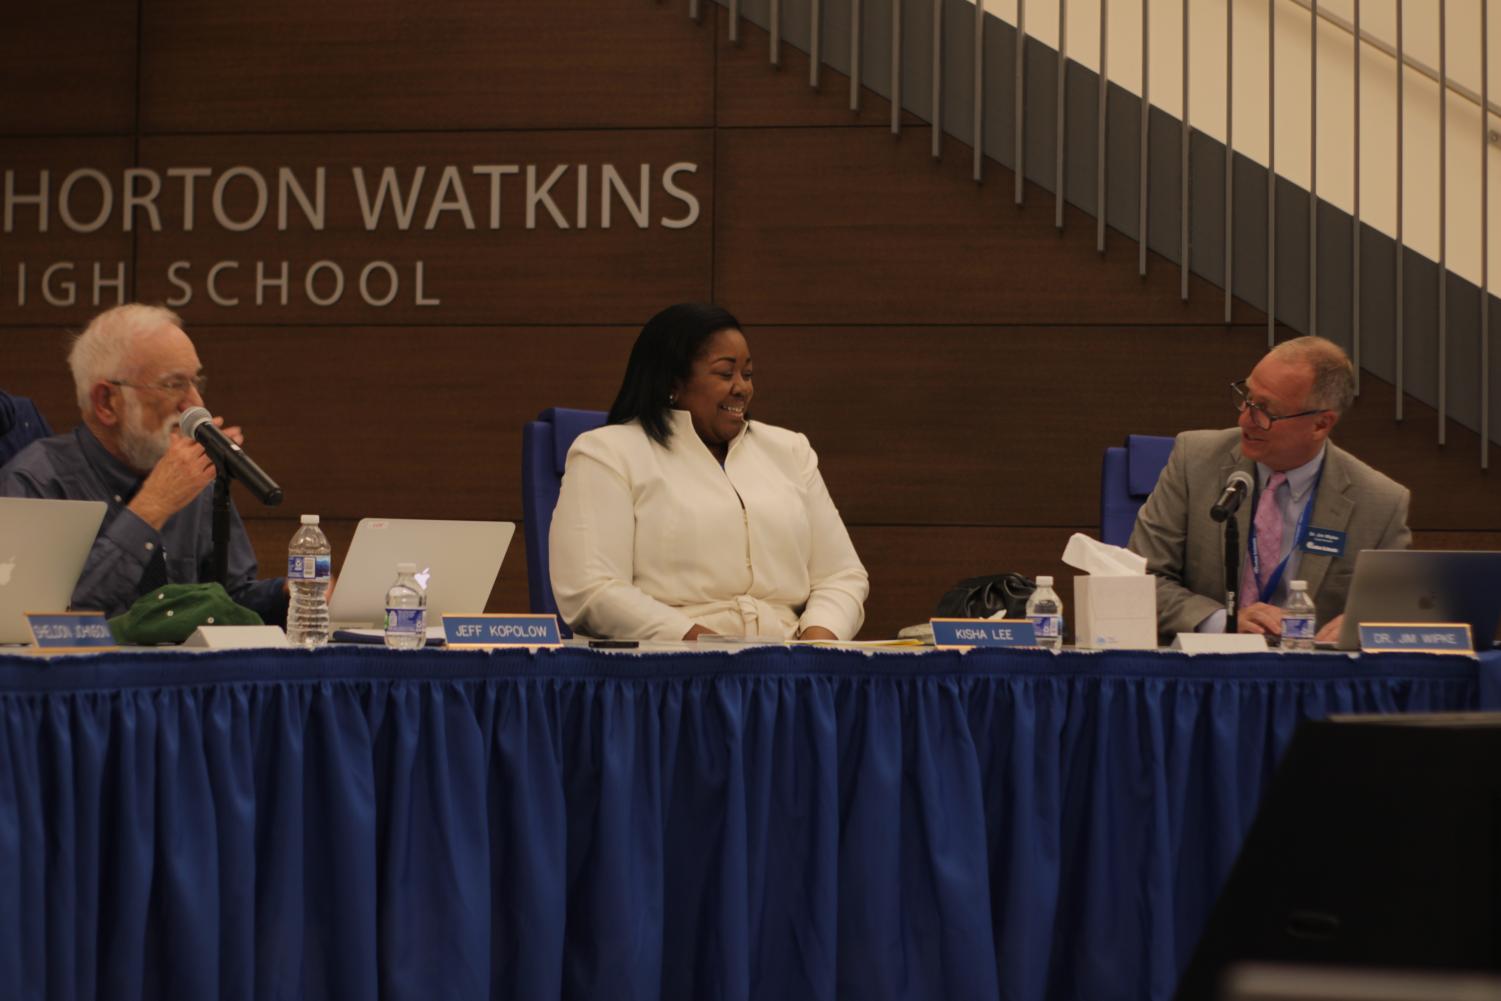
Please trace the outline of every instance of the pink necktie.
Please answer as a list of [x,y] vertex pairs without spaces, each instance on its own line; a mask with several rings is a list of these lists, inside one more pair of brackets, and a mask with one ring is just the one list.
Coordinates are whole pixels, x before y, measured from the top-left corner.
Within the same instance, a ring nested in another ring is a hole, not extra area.
[[1257,550],[1261,567],[1261,578],[1257,581],[1248,548],[1242,575],[1242,593],[1238,597],[1238,605],[1243,608],[1259,600],[1261,589],[1272,575],[1281,559],[1283,535],[1283,514],[1276,497],[1279,487],[1286,482],[1286,474],[1280,471],[1273,473],[1263,491],[1254,516],[1254,527]]

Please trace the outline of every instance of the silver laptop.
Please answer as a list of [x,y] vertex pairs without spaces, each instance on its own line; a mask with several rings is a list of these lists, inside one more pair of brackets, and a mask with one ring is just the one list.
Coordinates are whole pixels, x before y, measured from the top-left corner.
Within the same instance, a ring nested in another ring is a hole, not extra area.
[[0,643],[30,643],[32,638],[24,613],[66,611],[107,509],[105,502],[19,498],[0,498]]
[[483,612],[516,528],[512,522],[367,518],[360,520],[339,574],[330,605],[330,621],[338,628],[376,628],[385,621],[385,594],[396,577],[396,566],[404,561],[414,563],[427,591],[427,616],[429,624],[438,626],[442,614],[474,614]]
[[1476,649],[1490,649],[1501,617],[1501,551],[1362,550],[1358,553],[1338,648],[1358,650],[1360,622],[1468,622]]

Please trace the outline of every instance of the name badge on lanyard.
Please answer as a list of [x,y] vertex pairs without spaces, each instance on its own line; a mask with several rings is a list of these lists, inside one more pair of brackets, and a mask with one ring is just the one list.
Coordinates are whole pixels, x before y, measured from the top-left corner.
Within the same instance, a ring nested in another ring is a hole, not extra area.
[[1346,534],[1342,531],[1313,527],[1308,530],[1302,544],[1303,551],[1309,554],[1341,557],[1345,554]]

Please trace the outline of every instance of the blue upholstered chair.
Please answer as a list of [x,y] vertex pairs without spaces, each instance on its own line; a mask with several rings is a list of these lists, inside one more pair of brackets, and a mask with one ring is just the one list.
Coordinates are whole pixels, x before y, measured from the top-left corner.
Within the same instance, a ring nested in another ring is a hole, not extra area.
[[557,610],[551,589],[548,543],[550,525],[558,495],[568,451],[576,436],[605,424],[606,414],[599,411],[558,408],[543,410],[536,421],[528,422],[523,429],[522,480],[524,530],[531,611],[556,614]]
[[1172,449],[1174,437],[1127,435],[1125,446],[1107,448],[1103,458],[1100,503],[1100,539],[1109,545],[1124,546],[1129,539],[1138,512],[1155,485]]
[[0,390],[0,467],[34,440],[50,436],[52,431],[30,398],[14,397]]

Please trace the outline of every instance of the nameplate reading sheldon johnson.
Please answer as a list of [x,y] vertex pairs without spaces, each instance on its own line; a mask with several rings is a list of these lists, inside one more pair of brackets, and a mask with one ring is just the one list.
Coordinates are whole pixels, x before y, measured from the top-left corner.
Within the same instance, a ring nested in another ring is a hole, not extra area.
[[94,611],[59,613],[25,613],[35,644],[39,648],[59,650],[92,650],[113,648],[117,645],[103,613]]
[[562,645],[558,622],[555,616],[542,614],[487,614],[483,615],[443,615],[443,626],[447,648],[469,649],[519,647],[558,647]]
[[933,629],[935,646],[941,648],[964,647],[1029,647],[1037,645],[1034,624],[1027,620],[1002,620],[933,618],[931,624]]

